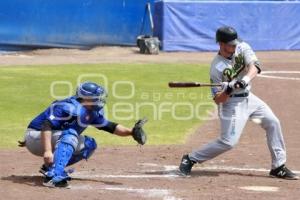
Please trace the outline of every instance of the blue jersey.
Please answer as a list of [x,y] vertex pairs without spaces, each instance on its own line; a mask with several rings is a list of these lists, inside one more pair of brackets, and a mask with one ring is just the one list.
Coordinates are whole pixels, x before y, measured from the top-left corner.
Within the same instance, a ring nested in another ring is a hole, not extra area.
[[31,121],[28,127],[37,130],[41,130],[42,125],[46,119],[51,123],[53,130],[61,130],[74,129],[78,135],[80,134],[90,125],[94,126],[100,129],[100,128],[105,126],[110,122],[105,119],[103,109],[96,111],[87,109],[78,102],[75,97],[71,97],[63,100],[55,101],[44,111]]

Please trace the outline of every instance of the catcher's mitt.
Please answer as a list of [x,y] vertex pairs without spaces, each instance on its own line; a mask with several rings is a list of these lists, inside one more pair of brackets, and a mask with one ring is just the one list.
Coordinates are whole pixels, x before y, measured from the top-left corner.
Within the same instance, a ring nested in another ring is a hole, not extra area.
[[141,119],[136,122],[133,128],[132,135],[135,141],[137,141],[140,145],[144,145],[146,143],[147,139],[146,133],[145,133],[143,129],[143,125],[147,122],[147,119],[145,118],[143,119]]

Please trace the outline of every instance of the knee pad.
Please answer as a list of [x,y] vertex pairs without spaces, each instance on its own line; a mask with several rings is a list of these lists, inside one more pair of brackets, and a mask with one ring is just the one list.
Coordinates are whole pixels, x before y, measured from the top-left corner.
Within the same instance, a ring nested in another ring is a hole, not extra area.
[[84,148],[80,150],[81,151],[77,154],[73,155],[68,164],[68,166],[80,161],[80,160],[84,159],[86,160],[90,158],[90,157],[94,152],[97,147],[97,143],[96,143],[95,139],[88,136],[84,136]]
[[46,175],[50,177],[55,177],[58,179],[62,179],[66,178],[64,168],[66,167],[70,160],[76,147],[78,144],[78,138],[77,133],[74,129],[64,130],[61,136],[54,152],[54,158],[53,169]]
[[94,138],[86,136],[83,137],[85,137],[84,146],[85,146],[83,150],[83,156],[85,160],[86,158],[86,160],[93,154],[97,147],[97,144]]
[[78,144],[78,137],[77,132],[73,129],[69,129],[64,131],[63,130],[61,137],[60,135],[59,143],[63,143],[68,144],[72,146],[74,151],[75,151],[76,148]]

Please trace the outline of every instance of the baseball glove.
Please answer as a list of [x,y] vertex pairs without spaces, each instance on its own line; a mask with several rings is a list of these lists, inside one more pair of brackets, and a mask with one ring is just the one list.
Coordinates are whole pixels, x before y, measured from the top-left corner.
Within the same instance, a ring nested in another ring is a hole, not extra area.
[[136,122],[133,128],[133,133],[132,135],[135,141],[137,141],[140,145],[144,145],[146,143],[147,139],[146,133],[144,132],[143,128],[144,124],[148,121],[147,120],[146,118],[142,119],[141,119]]

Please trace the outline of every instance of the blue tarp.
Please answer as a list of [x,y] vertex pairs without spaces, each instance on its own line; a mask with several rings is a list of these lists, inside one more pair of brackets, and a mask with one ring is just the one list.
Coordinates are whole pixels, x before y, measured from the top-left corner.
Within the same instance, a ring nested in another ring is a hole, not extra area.
[[215,32],[217,28],[223,25],[229,25],[235,27],[241,38],[249,43],[256,50],[296,50],[300,49],[300,2],[294,1],[250,1],[248,2],[242,1],[180,1],[165,0],[155,2],[155,23],[156,27],[155,32],[162,42],[162,49],[165,51],[216,51],[218,47],[215,42]]
[[139,35],[145,10],[145,6],[147,2],[153,2],[153,0],[25,0],[0,0],[0,49],[12,50],[18,48],[25,49],[37,46],[42,47],[90,47],[103,44],[122,45],[135,45],[136,41],[136,36]]

